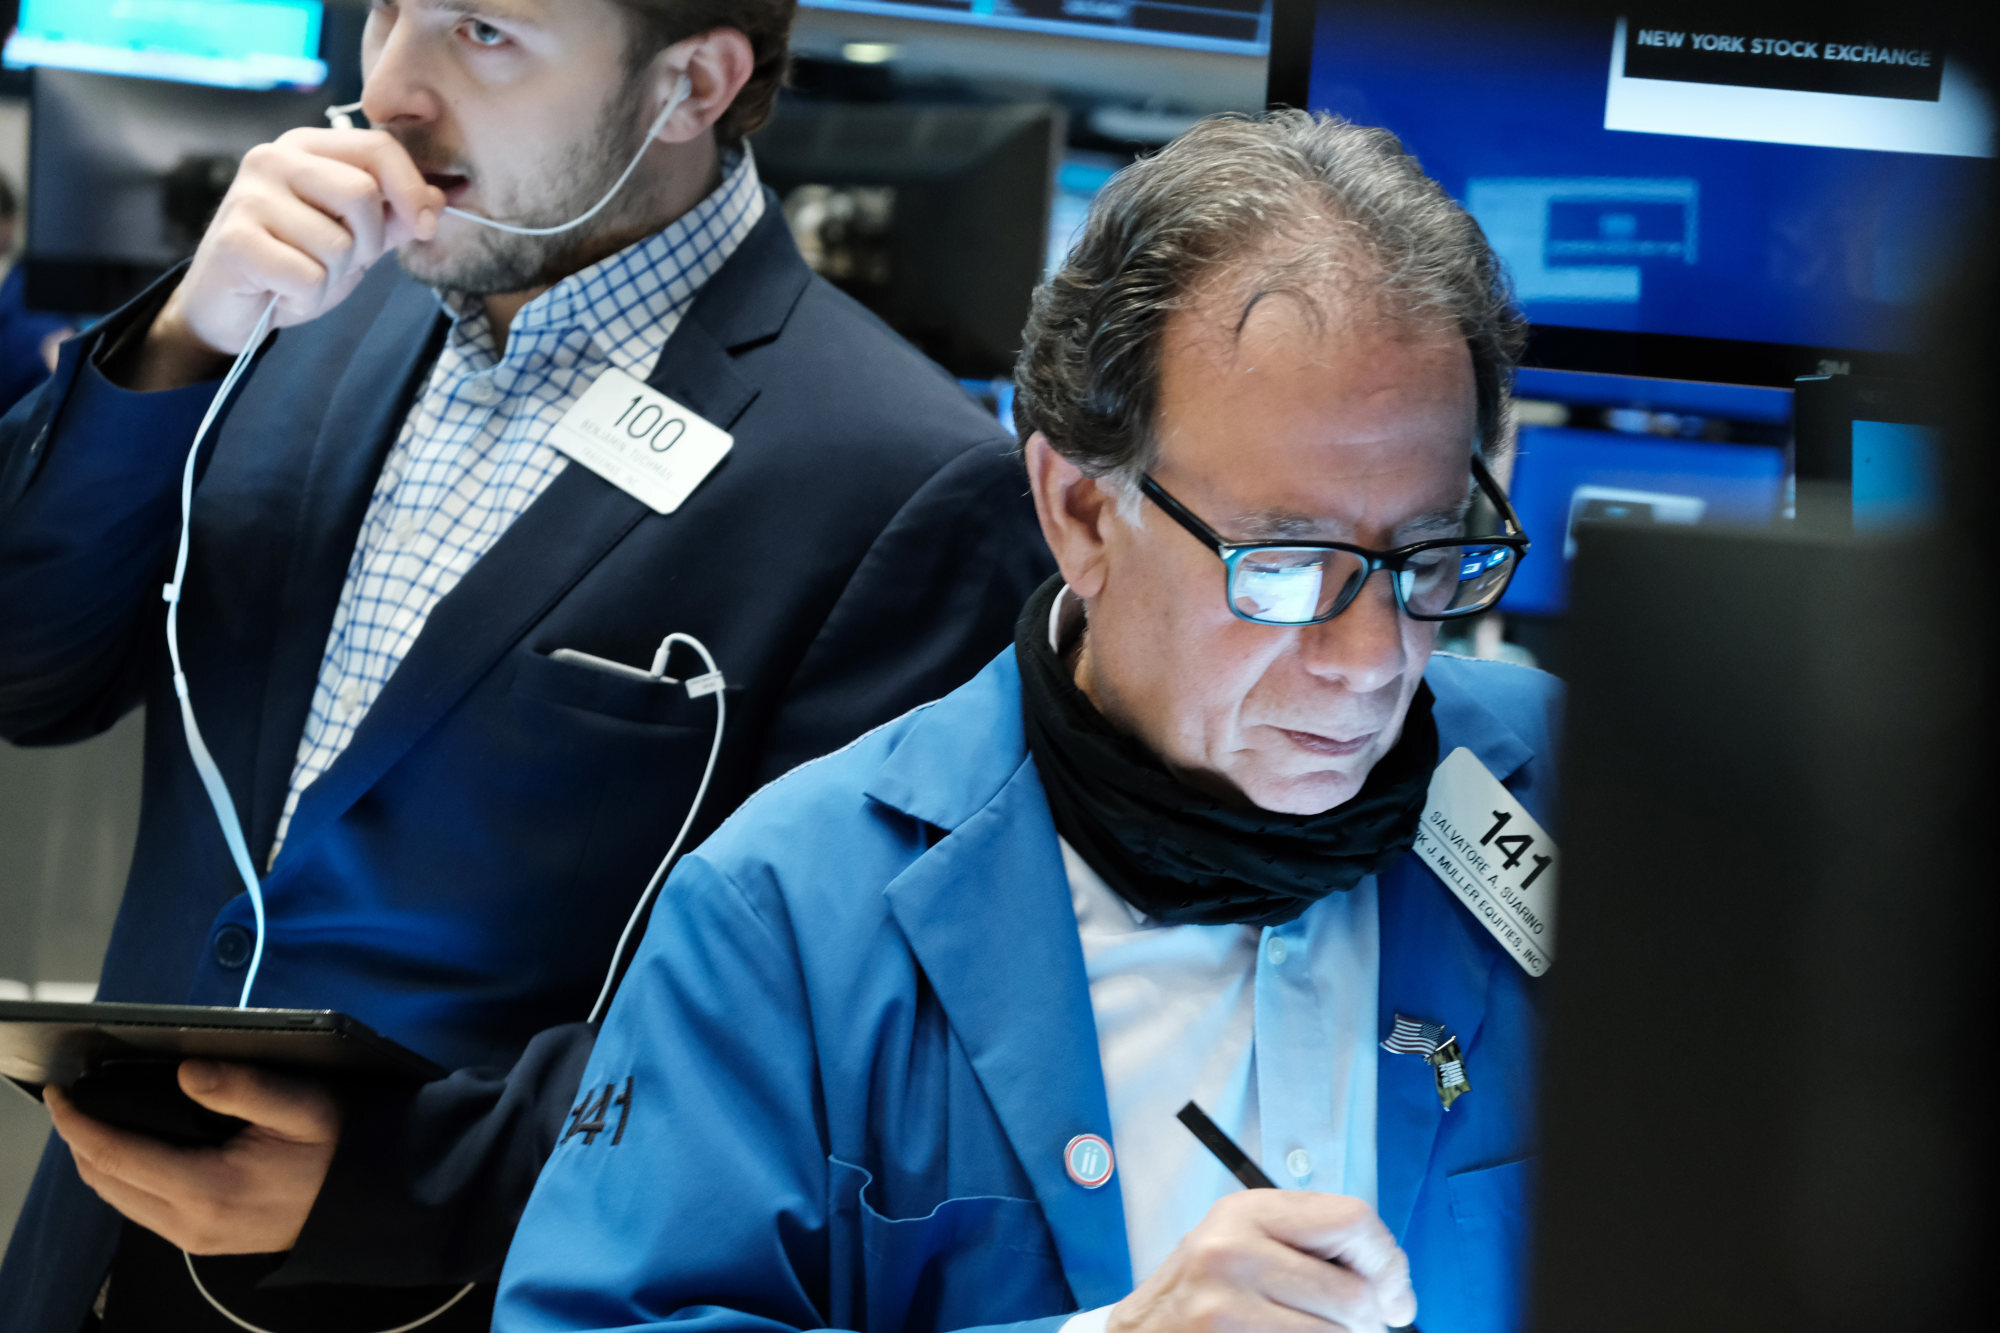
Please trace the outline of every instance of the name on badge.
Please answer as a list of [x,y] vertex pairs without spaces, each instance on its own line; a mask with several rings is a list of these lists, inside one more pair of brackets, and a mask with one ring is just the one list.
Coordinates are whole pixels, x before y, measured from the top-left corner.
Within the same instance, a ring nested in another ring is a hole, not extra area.
[[1435,771],[1415,848],[1444,883],[1532,977],[1544,975],[1553,960],[1558,851],[1553,840],[1516,799],[1467,748],[1455,749]]
[[687,408],[630,375],[612,368],[601,375],[568,411],[552,432],[550,443],[562,453],[663,515],[673,513],[729,453],[734,437]]

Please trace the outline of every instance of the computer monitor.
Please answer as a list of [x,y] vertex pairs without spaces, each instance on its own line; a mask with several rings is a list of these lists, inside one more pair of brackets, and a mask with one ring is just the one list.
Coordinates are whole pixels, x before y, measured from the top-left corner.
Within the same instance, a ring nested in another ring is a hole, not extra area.
[[807,7],[933,21],[1256,55],[1265,53],[1269,29],[1269,0],[1071,0],[801,0]]
[[1100,152],[1074,150],[1065,154],[1058,168],[1051,211],[1046,271],[1051,274],[1061,267],[1083,230],[1096,196],[1115,174],[1131,161],[1129,157]]
[[1506,614],[1545,617],[1564,613],[1580,527],[1590,522],[1768,525],[1782,513],[1792,395],[1780,389],[1639,378],[1527,368],[1515,382],[1517,435],[1508,491],[1533,545],[1499,607]]
[[1940,577],[1971,567],[1977,538],[1954,550],[1923,533],[1862,540],[1806,522],[1762,530],[1594,526],[1583,535],[1571,625],[1584,650],[1568,670],[1558,954],[1542,985],[1544,1045],[1532,1311],[1523,1325],[1540,1333],[1682,1333],[1691,1329],[1975,1328],[1990,1305],[1987,1176],[1994,1148],[1977,1044],[1958,1017],[1991,1011],[1991,894],[1982,816],[1992,803],[1989,597],[1977,582]]
[[1822,514],[1827,521],[1850,524],[1854,531],[1877,533],[1923,527],[1937,517],[1944,506],[1938,388],[1918,383],[1847,376],[1802,378],[1796,386],[1797,420],[1796,464],[1800,511]]
[[1536,332],[1531,358],[1548,366],[1781,386],[1830,362],[1857,370],[1899,371],[1930,299],[1954,279],[1993,179],[1994,121],[1990,101],[1946,39],[1912,31],[1891,7],[1856,28],[1830,15],[1796,30],[1739,14],[1734,25],[1696,17],[1717,10],[1670,1],[1630,6],[1630,19],[1542,13],[1492,0],[1276,0],[1270,70],[1271,99],[1387,127],[1474,214],[1503,258]]
[[36,71],[30,102],[29,190],[24,267],[26,298],[32,308],[82,314],[106,314],[191,253],[244,152],[297,126],[323,123],[324,94],[316,92],[254,91],[45,68]]
[[319,87],[329,75],[320,51],[325,12],[322,0],[22,0],[16,29],[4,47],[6,68],[48,67],[249,89]]
[[808,262],[957,376],[985,380],[1010,374],[1032,293],[1047,264],[1054,177],[1065,134],[1061,109],[1041,104],[987,106],[818,102],[789,98],[753,141],[761,176],[782,198],[786,216]]

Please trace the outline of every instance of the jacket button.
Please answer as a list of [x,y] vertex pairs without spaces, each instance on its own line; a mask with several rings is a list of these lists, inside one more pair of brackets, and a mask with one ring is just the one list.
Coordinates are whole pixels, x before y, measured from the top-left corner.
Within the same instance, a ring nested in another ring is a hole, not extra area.
[[212,947],[214,958],[221,967],[230,970],[240,969],[249,962],[254,942],[251,933],[242,926],[231,924],[220,929],[214,937]]

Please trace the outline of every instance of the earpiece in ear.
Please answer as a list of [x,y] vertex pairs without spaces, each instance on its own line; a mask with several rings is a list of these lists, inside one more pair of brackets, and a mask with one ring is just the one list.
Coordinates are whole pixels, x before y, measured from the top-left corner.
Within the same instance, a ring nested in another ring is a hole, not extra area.
[[689,75],[683,70],[678,76],[674,90],[658,119],[653,132],[656,136],[663,127],[666,122],[692,95],[692,83]]

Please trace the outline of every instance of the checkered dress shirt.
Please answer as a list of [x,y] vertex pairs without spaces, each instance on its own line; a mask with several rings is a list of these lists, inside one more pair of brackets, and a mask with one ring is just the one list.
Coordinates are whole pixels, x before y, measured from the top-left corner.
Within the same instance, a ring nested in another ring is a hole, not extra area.
[[271,855],[274,864],[303,792],[334,763],[421,632],[432,609],[564,469],[569,461],[546,441],[555,424],[608,366],[645,380],[696,295],[763,215],[766,202],[748,149],[728,164],[722,185],[666,229],[558,283],[518,312],[501,356],[482,300],[451,292],[439,298],[454,317],[445,346],[379,477],[344,582]]

